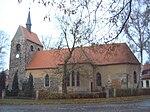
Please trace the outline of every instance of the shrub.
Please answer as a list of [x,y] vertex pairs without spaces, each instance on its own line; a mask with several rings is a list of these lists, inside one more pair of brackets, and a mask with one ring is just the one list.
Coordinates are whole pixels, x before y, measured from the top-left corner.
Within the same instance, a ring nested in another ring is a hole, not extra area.
[[49,90],[40,90],[39,93],[39,99],[58,99],[63,98],[62,94],[58,93],[50,93]]
[[141,88],[135,89],[127,88],[129,89],[117,89],[116,92],[116,96],[119,97],[133,96],[144,95],[149,95],[150,93],[150,89],[145,89]]
[[132,94],[132,93],[131,89],[117,89],[116,92],[116,96],[120,97],[131,96]]
[[71,98],[102,98],[106,97],[106,93],[104,92],[99,93],[101,92],[93,92],[91,93],[78,93],[68,94],[68,97]]
[[64,94],[58,93],[51,93],[47,90],[40,90],[39,93],[39,99],[56,99],[69,98],[69,99],[72,98],[102,98],[106,97],[106,93],[102,92],[104,93],[95,92],[91,93],[73,93],[67,94],[67,96],[62,95]]

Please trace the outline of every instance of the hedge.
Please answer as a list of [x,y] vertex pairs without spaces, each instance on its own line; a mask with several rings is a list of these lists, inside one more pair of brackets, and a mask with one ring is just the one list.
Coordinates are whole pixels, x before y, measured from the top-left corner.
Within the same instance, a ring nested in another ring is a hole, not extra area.
[[100,92],[84,93],[71,93],[67,94],[67,96],[62,95],[64,94],[58,93],[51,93],[47,90],[40,90],[39,93],[39,99],[57,99],[68,98],[72,99],[73,98],[102,98],[106,97],[106,93],[104,92],[100,93]]

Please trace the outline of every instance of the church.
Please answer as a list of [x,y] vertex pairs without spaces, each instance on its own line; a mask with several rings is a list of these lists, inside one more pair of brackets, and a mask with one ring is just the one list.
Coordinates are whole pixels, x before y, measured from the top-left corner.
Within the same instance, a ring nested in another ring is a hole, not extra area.
[[[72,56],[67,65],[68,78],[67,79],[67,90],[69,93],[90,92],[98,91],[102,91],[106,88],[110,87],[115,88],[136,88],[139,80],[140,64],[139,62],[126,43],[115,43],[111,44],[84,46],[76,47],[72,55]],[[63,71],[64,61],[66,58],[68,53],[68,49],[64,48],[63,49],[43,50],[43,46],[38,37],[37,34],[32,32],[31,28],[32,24],[31,25],[30,11],[29,11],[27,20],[26,24],[26,28],[22,26],[19,26],[15,35],[11,42],[10,62],[9,69],[9,85],[11,87],[15,72],[18,71],[18,76],[19,88],[22,89],[22,85],[25,80],[29,78],[29,74],[32,74],[33,78],[34,86],[35,90],[47,90],[53,93],[62,93],[62,83]]]

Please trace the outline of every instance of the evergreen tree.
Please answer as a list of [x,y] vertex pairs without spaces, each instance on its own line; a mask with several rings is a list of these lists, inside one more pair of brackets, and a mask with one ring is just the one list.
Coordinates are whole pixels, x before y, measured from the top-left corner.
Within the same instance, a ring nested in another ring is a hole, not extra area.
[[18,78],[18,69],[15,73],[12,86],[12,94],[15,96],[17,96],[19,91]]
[[33,92],[33,77],[31,73],[30,72],[28,83],[29,91],[29,95],[32,96]]
[[1,97],[2,90],[5,89],[6,76],[5,72],[3,70],[0,74],[0,95]]

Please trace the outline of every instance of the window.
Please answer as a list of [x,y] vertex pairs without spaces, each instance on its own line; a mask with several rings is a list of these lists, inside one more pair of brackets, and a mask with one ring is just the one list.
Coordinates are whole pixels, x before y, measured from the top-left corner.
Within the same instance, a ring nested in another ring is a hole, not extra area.
[[75,86],[75,78],[74,71],[72,71],[72,86]]
[[21,46],[22,45],[18,44],[16,46],[16,51],[19,52],[21,48]]
[[141,81],[142,85],[143,88],[143,81]]
[[76,77],[76,82],[77,86],[80,86],[80,74],[78,70]]
[[40,48],[38,48],[38,51],[40,51]]
[[68,73],[67,82],[67,86],[70,86],[70,73]]
[[149,80],[146,80],[146,87],[149,87]]
[[97,86],[101,86],[101,75],[102,74],[98,73],[96,75],[96,84]]
[[34,51],[34,49],[32,45],[30,47],[31,51]]
[[45,87],[49,87],[50,85],[49,79],[49,75],[47,74],[45,77]]
[[133,76],[134,83],[137,83],[137,76],[136,71],[134,71]]

